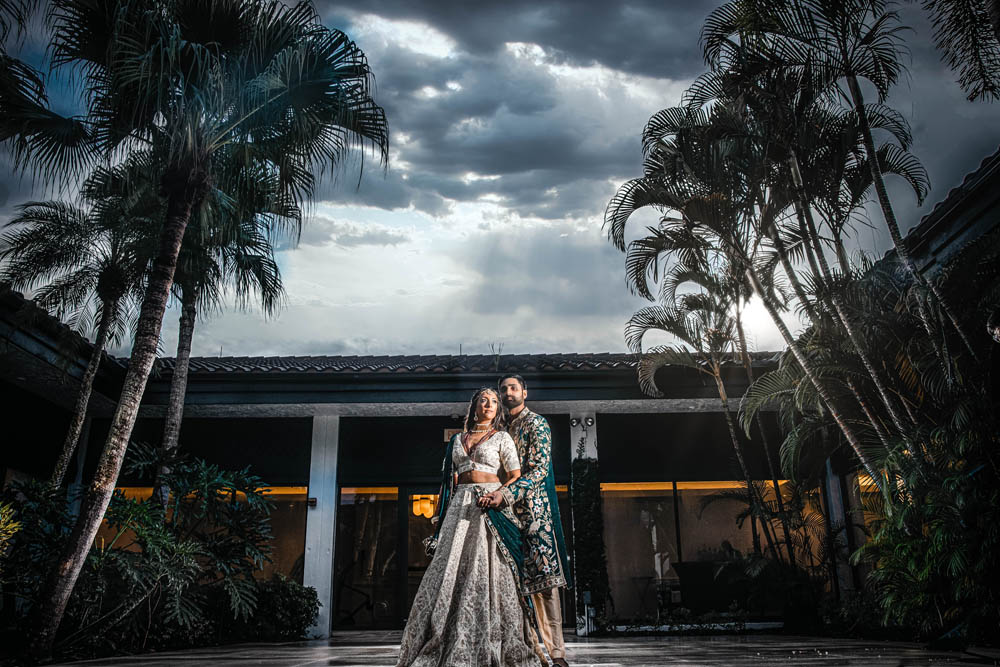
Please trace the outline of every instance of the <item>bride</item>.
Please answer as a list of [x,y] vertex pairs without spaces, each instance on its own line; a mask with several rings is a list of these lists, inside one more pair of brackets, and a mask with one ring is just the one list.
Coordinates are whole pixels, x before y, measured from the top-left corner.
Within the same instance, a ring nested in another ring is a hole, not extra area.
[[511,509],[487,509],[482,497],[502,486],[498,474],[501,467],[506,471],[506,486],[521,476],[516,446],[504,429],[504,417],[496,391],[483,387],[472,396],[463,432],[451,439],[445,456],[436,535],[426,541],[433,558],[422,579],[404,630],[397,667],[481,666],[486,667],[530,667],[548,662],[536,652],[537,640],[531,622],[534,614],[520,593],[523,562],[520,529]]

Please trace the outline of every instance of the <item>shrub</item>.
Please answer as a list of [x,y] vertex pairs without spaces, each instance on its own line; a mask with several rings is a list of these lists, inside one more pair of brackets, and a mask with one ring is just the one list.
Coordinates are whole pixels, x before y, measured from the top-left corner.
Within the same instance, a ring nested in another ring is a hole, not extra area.
[[306,587],[279,574],[268,581],[259,583],[258,588],[258,612],[247,621],[245,637],[269,641],[304,639],[306,632],[315,621],[319,611],[320,602],[314,588]]
[[[178,460],[167,479],[173,499],[166,512],[153,500],[136,500],[116,491],[105,515],[105,537],[91,549],[69,603],[55,648],[61,658],[78,658],[247,640],[284,640],[301,638],[317,616],[319,603],[314,590],[279,576],[264,582],[254,577],[269,560],[271,533],[269,514],[272,505],[260,490],[265,483],[247,470],[226,471],[200,460]],[[41,482],[11,484],[1,501],[18,508],[21,530],[12,536],[3,579],[5,649],[12,650],[28,635],[26,624],[40,584],[61,552],[73,524],[64,494],[54,494]],[[134,473],[157,464],[154,450],[133,442],[129,465]]]

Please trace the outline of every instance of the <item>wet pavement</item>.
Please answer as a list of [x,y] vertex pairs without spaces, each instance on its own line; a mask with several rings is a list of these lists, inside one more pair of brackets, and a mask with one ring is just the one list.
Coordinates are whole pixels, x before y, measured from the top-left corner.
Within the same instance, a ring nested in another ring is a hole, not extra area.
[[[774,665],[799,666],[856,665],[870,667],[917,665],[993,664],[992,656],[929,650],[916,643],[884,642],[766,634],[756,635],[590,638],[567,636],[567,661],[574,667],[624,667],[653,665],[754,666]],[[337,632],[328,640],[274,644],[245,644],[67,663],[75,665],[112,665],[118,667],[157,667],[169,665],[211,665],[215,667],[232,667],[252,665],[271,665],[276,667],[367,666],[395,666],[401,632],[397,631]]]

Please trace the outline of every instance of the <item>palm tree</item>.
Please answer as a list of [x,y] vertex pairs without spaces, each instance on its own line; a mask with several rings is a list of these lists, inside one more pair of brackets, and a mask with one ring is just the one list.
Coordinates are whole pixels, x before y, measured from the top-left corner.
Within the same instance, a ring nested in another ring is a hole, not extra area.
[[37,0],[4,0],[0,5],[0,143],[10,150],[15,171],[28,171],[37,176],[58,177],[64,182],[69,182],[81,173],[86,165],[91,137],[89,127],[77,118],[63,116],[50,109],[43,74],[8,50],[8,46],[19,43],[38,4]]
[[[262,178],[256,185],[261,191],[256,197],[245,196],[240,202],[230,202],[218,191],[213,198],[214,206],[203,205],[199,215],[187,233],[181,249],[174,281],[174,292],[182,306],[179,322],[177,352],[172,373],[161,451],[164,461],[158,466],[152,497],[166,510],[168,495],[163,479],[169,472],[168,462],[177,448],[182,420],[192,342],[198,313],[219,308],[225,297],[224,290],[231,290],[238,306],[246,309],[255,294],[266,316],[276,315],[284,294],[279,268],[274,258],[271,235],[279,221],[297,230],[301,215],[297,208],[278,208],[280,200],[275,197],[280,191],[273,179]],[[199,233],[205,228],[213,230],[209,236]]]
[[[857,114],[840,112],[823,106],[819,97],[810,101],[809,86],[795,85],[799,78],[786,79],[780,75],[763,82],[765,93],[760,95],[749,94],[747,100],[756,100],[758,113],[786,131],[780,142],[786,153],[797,218],[803,236],[808,242],[814,281],[823,288],[836,321],[844,330],[875,388],[900,437],[908,442],[908,431],[914,423],[913,414],[905,421],[871,353],[848,313],[835,275],[829,266],[813,212],[819,194],[827,193],[834,207],[838,205],[845,175],[859,173],[872,158],[882,164],[882,172],[901,175],[912,185],[920,202],[928,189],[926,171],[906,150],[911,138],[907,122],[892,109],[869,104],[868,115],[893,136],[899,144],[883,143],[874,154],[864,152],[858,142],[860,131]],[[809,167],[809,188],[803,177],[801,154]],[[836,222],[828,226],[837,238],[840,230]],[[860,202],[855,198],[847,202],[848,210]],[[872,183],[870,176],[863,182]]]
[[115,177],[115,170],[99,170],[83,185],[85,208],[61,201],[30,202],[19,207],[19,214],[6,224],[7,230],[0,239],[0,260],[4,261],[0,274],[0,282],[10,282],[16,289],[35,290],[34,298],[41,305],[61,318],[69,317],[84,329],[94,331],[94,342],[89,361],[81,380],[70,424],[60,453],[50,478],[51,489],[60,488],[82,432],[94,380],[108,342],[121,341],[128,333],[127,318],[141,298],[147,266],[152,253],[146,229],[157,220],[161,209],[158,198],[146,189],[144,196],[125,197],[107,192],[109,181]]
[[[639,385],[646,394],[659,397],[663,395],[656,385],[655,373],[664,366],[678,366],[692,369],[713,378],[721,401],[734,452],[750,496],[753,516],[759,519],[772,556],[778,558],[773,538],[770,533],[763,502],[754,483],[746,463],[740,438],[732,415],[723,375],[724,358],[732,355],[735,331],[735,325],[730,314],[731,304],[709,293],[683,295],[677,307],[660,305],[643,308],[633,314],[625,328],[626,344],[630,351],[641,356],[638,366]],[[664,332],[678,339],[683,345],[665,345],[655,346],[643,352],[642,343],[646,334],[653,330]],[[754,527],[755,552],[760,549]]]
[[624,250],[625,223],[636,209],[645,206],[681,212],[682,219],[663,217],[660,227],[677,227],[694,230],[723,252],[731,264],[739,266],[818,393],[860,462],[882,489],[882,483],[864,450],[863,444],[831,391],[781,319],[771,288],[767,288],[758,262],[763,230],[769,228],[771,219],[787,206],[780,188],[771,188],[770,173],[753,166],[759,161],[752,150],[744,150],[751,137],[737,141],[713,127],[712,119],[725,118],[725,109],[693,109],[681,107],[662,111],[654,115],[644,132],[644,176],[624,184],[609,204],[604,218],[609,238],[618,248]]
[[183,238],[192,214],[216,185],[234,197],[262,171],[276,176],[285,198],[300,205],[313,193],[317,176],[339,165],[354,147],[373,146],[384,164],[388,156],[388,132],[383,110],[371,100],[371,72],[361,50],[341,32],[323,27],[313,7],[305,2],[289,7],[277,1],[224,0],[157,3],[146,0],[54,0],[50,9],[55,33],[51,47],[54,66],[74,68],[88,91],[88,114],[97,153],[108,160],[137,147],[150,146],[162,159],[160,190],[167,210],[158,236],[158,247],[139,314],[135,339],[120,399],[92,484],[86,490],[78,520],[35,609],[32,651],[36,656],[48,656],[66,605],[114,488],[154,357]]
[[[731,304],[730,315],[735,333],[734,346],[747,378],[748,386],[752,385],[755,379],[743,323],[743,313],[753,294],[742,272],[725,261],[725,257],[716,259],[715,265],[703,254],[687,253],[670,268],[662,282],[660,297],[662,303],[677,304],[679,288],[686,285],[694,285],[706,294],[717,295],[725,302]],[[785,503],[778,480],[778,474],[771,452],[771,442],[763,422],[759,416],[755,421],[771,479],[779,519],[782,526],[789,562],[794,565],[796,561]],[[645,252],[645,245],[637,241],[631,243],[626,258],[626,265],[652,262],[653,267],[657,265],[659,256],[649,257]],[[633,279],[638,278],[644,283],[647,272],[642,277],[630,275],[627,279],[631,288]],[[685,259],[693,264],[685,264]]]
[[970,101],[978,99],[996,101],[1000,96],[1000,0],[935,0],[922,3],[930,18],[934,31],[935,46],[942,54],[942,58],[959,77],[958,82]]
[[[851,213],[862,204],[872,182],[868,159],[877,159],[882,165],[882,172],[900,175],[912,186],[920,202],[928,189],[926,170],[906,151],[912,135],[903,116],[883,105],[868,105],[869,126],[886,131],[897,142],[880,144],[875,155],[865,153],[857,114],[829,104],[819,91],[808,67],[798,72],[775,67],[771,59],[756,52],[745,44],[729,47],[725,70],[713,70],[699,77],[686,94],[688,106],[698,106],[710,101],[721,104],[747,105],[753,122],[730,123],[737,134],[761,133],[761,143],[770,147],[760,156],[763,161],[773,159],[788,165],[780,171],[790,201],[794,203],[797,226],[782,233],[776,226],[769,227],[769,235],[795,293],[814,326],[822,325],[821,313],[810,303],[804,286],[796,276],[783,235],[794,239],[798,252],[808,260],[817,294],[823,294],[833,320],[845,329],[899,435],[906,441],[908,428],[915,421],[910,413],[908,425],[903,419],[892,394],[843,305],[839,288],[833,287],[838,280],[829,267],[813,213],[818,201],[826,204],[827,221],[844,274],[851,273],[841,237]],[[868,411],[867,404],[853,380],[847,378],[850,389],[887,447],[891,446],[877,418]],[[805,170],[808,184],[802,179]]]
[[[974,359],[976,354],[963,326],[934,282],[927,281],[916,266],[905,244],[886,189],[880,160],[871,157],[877,155],[868,110],[859,82],[862,78],[875,87],[879,102],[883,102],[903,71],[900,57],[903,47],[898,12],[888,9],[885,0],[854,0],[850,2],[765,0],[761,2],[733,0],[710,13],[703,28],[702,40],[706,61],[715,69],[739,59],[734,50],[752,48],[776,67],[809,72],[823,82],[821,86],[840,98],[849,101],[856,113],[877,199],[897,253],[918,284],[932,293]],[[929,328],[929,317],[923,319]]]

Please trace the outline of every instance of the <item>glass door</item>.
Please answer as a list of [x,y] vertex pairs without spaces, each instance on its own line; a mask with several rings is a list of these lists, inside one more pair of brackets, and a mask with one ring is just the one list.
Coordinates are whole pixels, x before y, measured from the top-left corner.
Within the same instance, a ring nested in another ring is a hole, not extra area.
[[401,610],[398,588],[400,554],[398,535],[400,508],[398,487],[341,487],[337,518],[336,550],[334,580],[334,626],[342,628],[392,628],[398,626]]
[[401,541],[405,546],[404,560],[406,567],[401,569],[400,593],[402,618],[404,624],[423,575],[430,563],[430,557],[426,555],[423,541],[434,534],[437,525],[430,521],[435,514],[438,500],[438,488],[427,486],[409,486],[402,489],[401,498],[405,498],[400,519],[400,525],[405,527],[405,535],[401,534]]

